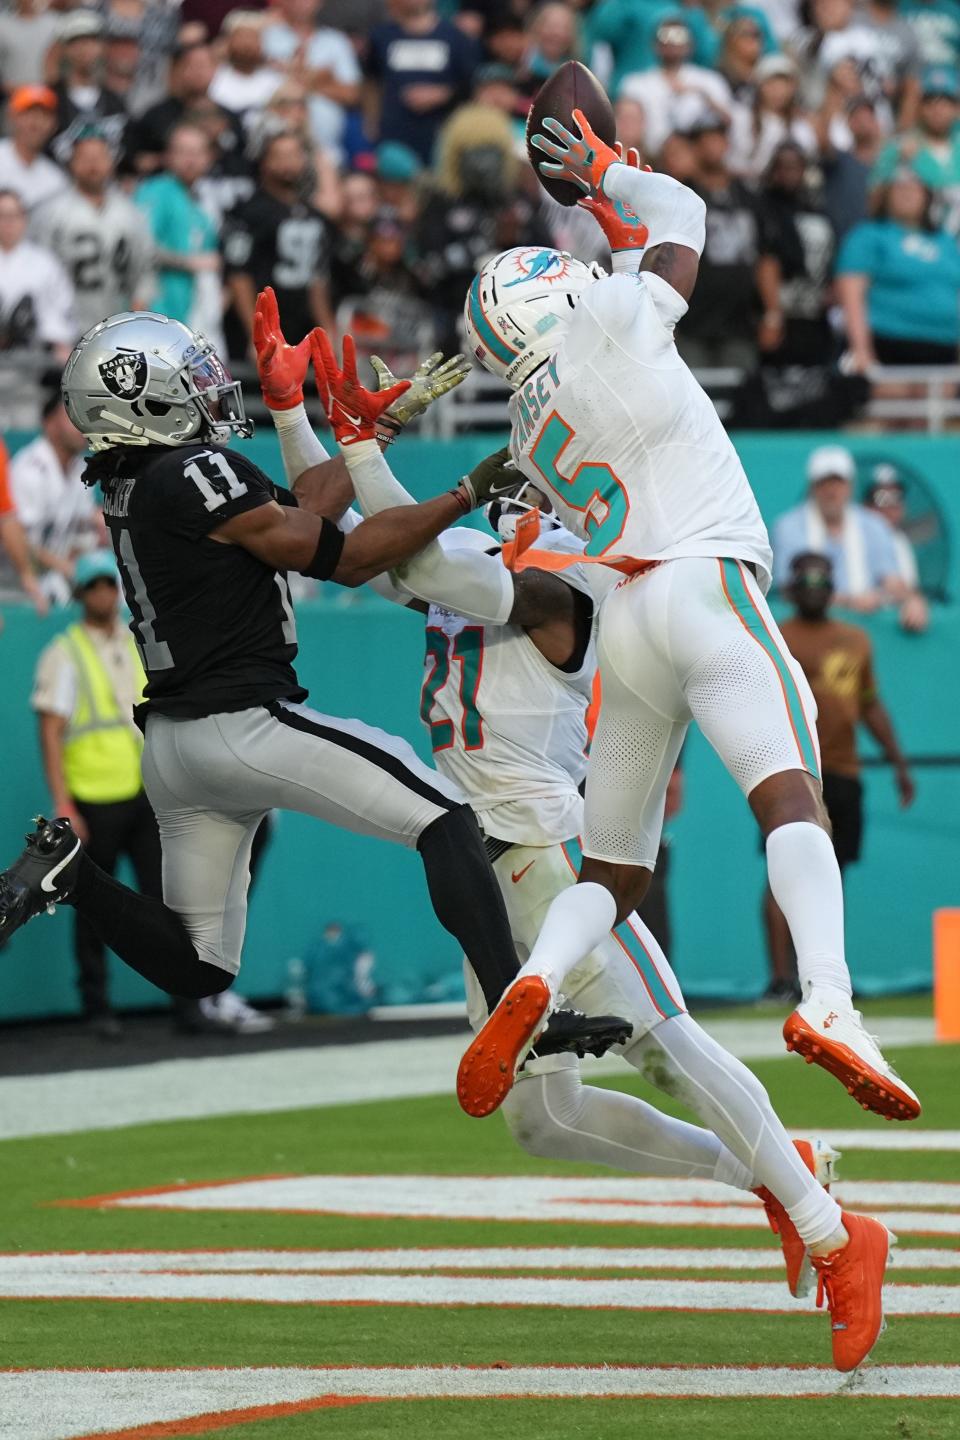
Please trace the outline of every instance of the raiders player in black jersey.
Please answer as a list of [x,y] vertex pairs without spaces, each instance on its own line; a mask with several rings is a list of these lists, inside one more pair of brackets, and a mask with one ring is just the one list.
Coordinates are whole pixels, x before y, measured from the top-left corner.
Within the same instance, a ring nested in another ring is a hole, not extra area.
[[[492,1009],[518,970],[507,918],[475,818],[454,786],[423,764],[406,742],[355,721],[343,721],[308,708],[294,669],[296,629],[286,578],[288,570],[354,587],[404,561],[481,500],[469,476],[447,495],[382,513],[345,533],[325,515],[342,512],[350,492],[349,466],[373,446],[381,419],[410,387],[405,381],[374,394],[358,384],[351,337],[345,337],[342,373],[321,331],[295,347],[285,345],[278,325],[264,390],[272,406],[300,408],[308,352],[344,459],[298,471],[292,493],[277,487],[239,451],[222,448],[230,435],[250,435],[242,395],[207,342],[168,317],[144,313],[113,316],[83,336],[64,369],[63,393],[68,412],[95,449],[85,478],[102,486],[104,506],[148,682],[139,720],[144,730],[143,781],[159,822],[164,862],[164,902],[132,892],[94,865],[65,819],[39,823],[22,856],[0,878],[0,943],[33,916],[57,902],[71,903],[125,962],[168,993],[192,999],[226,990],[240,967],[251,841],[265,812],[284,807],[419,849],[436,915],[466,952]],[[569,1013],[552,1027],[557,1048],[602,1051],[630,1031],[626,1023],[607,1016],[593,1022]],[[510,1072],[497,1080],[501,1100],[515,1078]]]

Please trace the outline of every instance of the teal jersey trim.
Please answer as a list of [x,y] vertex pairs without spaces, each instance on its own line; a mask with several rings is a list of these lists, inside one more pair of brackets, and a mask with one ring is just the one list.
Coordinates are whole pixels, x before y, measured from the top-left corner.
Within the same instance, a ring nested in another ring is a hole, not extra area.
[[817,778],[821,779],[815,743],[794,676],[783,654],[776,644],[747,588],[740,565],[732,559],[722,559],[720,563],[724,591],[727,599],[745,627],[769,657],[777,670],[797,746],[804,768]]
[[510,364],[521,353],[507,345],[498,335],[482,311],[479,289],[479,275],[474,278],[469,291],[469,308],[472,322],[483,342],[494,356],[506,364]]
[[[615,927],[612,933],[637,970],[654,1005],[664,1019],[673,1018],[686,1013],[675,1001],[668,990],[652,957],[640,937],[627,920]],[[575,874],[579,873],[583,856],[579,840],[573,839],[562,843],[562,848],[568,863]]]

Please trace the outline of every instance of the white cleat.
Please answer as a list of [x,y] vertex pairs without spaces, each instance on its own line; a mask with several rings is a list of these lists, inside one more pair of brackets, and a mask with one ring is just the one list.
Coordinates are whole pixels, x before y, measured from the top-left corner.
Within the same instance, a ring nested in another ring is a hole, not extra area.
[[818,1001],[812,995],[788,1017],[783,1029],[787,1049],[798,1053],[809,1063],[816,1063],[840,1081],[861,1107],[889,1119],[914,1120],[921,1114],[921,1105],[915,1093],[896,1073],[884,1057],[875,1038],[865,1031],[860,1013],[850,1008],[840,1009]]

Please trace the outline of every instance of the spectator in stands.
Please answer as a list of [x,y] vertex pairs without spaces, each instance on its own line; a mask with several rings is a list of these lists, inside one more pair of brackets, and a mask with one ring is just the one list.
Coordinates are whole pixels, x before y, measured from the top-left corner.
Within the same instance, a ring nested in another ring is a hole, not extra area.
[[92,10],[76,9],[64,15],[58,26],[60,78],[54,87],[58,102],[57,133],[52,148],[55,157],[63,163],[69,155],[77,134],[95,122],[118,153],[123,147],[128,118],[124,101],[104,87],[102,80],[105,26],[104,18]]
[[911,27],[916,41],[920,63],[926,66],[960,66],[960,7],[955,0],[900,0],[899,11],[901,18]]
[[755,90],[755,71],[763,52],[763,33],[757,20],[751,14],[741,13],[730,20],[725,28],[716,67],[718,72],[726,81],[733,99],[748,108],[752,107]]
[[[166,97],[148,109],[130,128],[128,147],[136,173],[143,175],[151,174],[160,168],[167,150],[171,132],[196,107],[206,101],[215,70],[211,48],[204,40],[181,45],[173,53],[170,65]],[[219,143],[220,150],[243,153],[242,128],[236,118],[220,107],[226,122]]]
[[563,0],[544,0],[528,12],[526,23],[527,29],[527,48],[518,70],[518,82],[525,93],[532,96],[549,77],[563,64],[579,56],[579,43],[575,10]]
[[355,49],[343,31],[318,22],[324,0],[275,0],[263,38],[264,53],[268,60],[290,78],[303,86],[309,95],[310,119],[314,142],[339,155],[343,140],[346,112],[360,102],[362,76]]
[[960,232],[960,76],[954,68],[932,67],[924,72],[921,99],[916,128],[892,138],[880,153],[870,181],[875,185],[887,183],[901,167],[908,166],[937,198],[945,212],[942,223],[955,234]]
[[103,81],[105,88],[120,99],[129,115],[131,104],[141,105],[145,87],[141,77],[141,68],[143,55],[140,26],[136,20],[110,17],[107,22],[104,38]]
[[200,129],[206,136],[211,148],[211,163],[209,169],[196,184],[195,193],[198,203],[207,214],[219,233],[225,213],[252,195],[255,185],[252,165],[248,152],[254,144],[254,135],[250,136],[242,148],[237,145],[236,118],[207,95],[197,100],[184,112],[183,123]]
[[210,98],[239,118],[247,130],[269,102],[284,78],[279,69],[267,61],[263,40],[266,17],[262,12],[238,9],[228,14],[221,29],[226,43],[224,55],[214,74],[208,93]]
[[372,176],[358,172],[345,177],[342,188],[342,207],[331,239],[330,272],[331,291],[337,302],[364,293],[365,282],[362,270],[362,261],[366,252],[370,228],[377,213],[378,205],[377,184]]
[[9,455],[5,443],[0,439],[0,596],[4,599],[29,599],[40,616],[44,615],[49,607],[49,602],[34,572],[29,541],[18,515],[9,484]]
[[515,134],[522,136],[525,126],[527,103],[521,92],[516,73],[513,68],[498,62],[490,62],[479,66],[474,74],[472,98],[473,103],[492,106],[501,110],[513,121]]
[[56,38],[57,14],[41,0],[14,0],[13,6],[0,15],[0,89],[9,94],[16,86],[41,85],[45,80],[45,56]]
[[280,133],[267,141],[259,159],[257,194],[226,216],[223,238],[226,280],[237,329],[232,352],[242,357],[251,351],[254,307],[257,293],[268,284],[275,289],[283,333],[291,343],[296,343],[318,324],[333,334],[334,324],[328,277],[330,242],[329,225],[305,196],[309,189],[309,158],[301,138],[293,133]]
[[728,127],[726,119],[715,112],[703,115],[687,134],[695,170],[689,182],[706,203],[706,240],[697,283],[685,320],[677,332],[677,343],[683,357],[692,368],[733,367],[751,371],[756,365],[756,270],[759,251],[759,223],[755,198],[741,180],[732,175],[728,163]]
[[74,313],[73,287],[59,259],[45,246],[27,240],[27,218],[21,198],[11,190],[0,190],[0,348],[3,352],[47,348],[62,366],[79,334]]
[[102,542],[103,526],[91,490],[82,483],[86,439],[70,422],[57,389],[42,404],[40,435],[14,455],[10,469],[10,486],[17,514],[25,530],[41,586],[52,603],[62,605],[69,602],[76,559]]
[[777,518],[773,529],[774,579],[781,590],[788,586],[794,557],[812,550],[830,560],[835,587],[834,604],[867,614],[905,597],[905,588],[899,576],[892,537],[888,526],[878,515],[851,500],[856,469],[852,453],[840,445],[826,445],[814,450],[807,461],[808,500]]
[[9,138],[0,139],[0,188],[12,190],[19,195],[28,212],[64,189],[68,183],[61,169],[44,152],[56,129],[57,97],[49,87],[36,85],[23,85],[13,90],[8,107]]
[[457,321],[469,283],[486,256],[511,246],[550,244],[550,238],[536,205],[518,187],[518,168],[510,124],[501,111],[471,104],[463,107],[446,123],[439,139],[434,185],[425,201],[416,240],[422,289],[435,306],[440,348],[457,348]]
[[690,63],[692,40],[690,28],[678,15],[661,21],[656,30],[656,64],[651,68],[624,76],[618,95],[637,101],[643,108],[646,119],[646,144],[648,156],[656,156],[672,131],[689,132],[708,112],[719,115],[729,124],[733,103],[727,82],[716,72]]
[[880,463],[873,467],[870,486],[866,496],[866,506],[882,517],[891,530],[899,577],[907,588],[908,594],[901,607],[900,620],[905,629],[917,632],[925,630],[929,623],[929,608],[920,586],[916,554],[905,528],[906,516],[905,487],[895,466],[889,463]]
[[149,308],[154,295],[153,243],[144,215],[116,184],[114,157],[107,139],[94,131],[76,139],[68,166],[72,185],[35,215],[32,232],[58,257],[73,284],[75,329],[81,334],[112,313]]
[[824,184],[823,189],[824,207],[838,242],[858,223],[867,218],[870,175],[880,151],[882,135],[875,102],[862,92],[845,104],[845,122],[850,138],[850,149],[840,148],[831,139],[831,108],[821,112],[821,163]]
[[735,173],[749,179],[758,179],[767,168],[777,147],[790,140],[811,158],[816,155],[818,147],[815,129],[800,107],[798,93],[798,72],[793,62],[784,55],[772,55],[761,60],[755,70],[755,96],[751,109],[738,106],[732,118],[729,164]]
[[378,145],[375,154],[376,167],[375,172],[379,205],[394,210],[406,224],[413,225],[419,216],[420,204],[420,184],[423,168],[418,156],[408,147],[396,142],[387,141]]
[[792,141],[783,142],[774,153],[758,198],[760,222],[760,252],[756,278],[763,312],[758,333],[759,348],[767,364],[813,366],[828,364],[835,344],[827,317],[830,278],[834,253],[834,237],[830,223],[806,183],[807,160],[804,151]]
[[458,102],[466,96],[480,56],[475,42],[438,13],[433,0],[390,0],[390,20],[372,30],[366,64],[368,82],[365,105],[369,129],[380,140],[397,140],[413,149],[425,164],[429,164],[439,130]]
[[156,307],[161,313],[192,325],[202,288],[197,283],[201,276],[212,276],[217,283],[221,267],[216,228],[200,204],[197,194],[198,182],[209,173],[212,161],[212,149],[205,133],[196,126],[179,123],[169,134],[164,173],[145,179],[136,190],[136,203],[145,214],[155,248],[156,282]]
[[[73,577],[74,595],[81,608],[80,619],[58,635],[40,654],[30,703],[38,719],[40,748],[54,813],[67,817],[94,861],[112,875],[121,856],[131,861],[141,893],[162,897],[160,841],[155,816],[144,791],[141,774],[142,735],[133,720],[133,709],[141,700],[146,680],[136,646],[120,610],[119,576],[112,552],[105,549],[80,556]],[[88,923],[77,913],[74,928],[74,954],[84,1021],[102,1039],[118,1039],[121,1028],[109,1001],[105,947]]]
[[[106,24],[105,43],[104,83],[125,98],[131,91],[130,68],[135,62],[135,76],[132,88],[135,107],[127,113],[140,114],[166,94],[169,61],[181,35],[186,39],[190,28],[181,23],[180,5],[163,0],[100,0]],[[120,79],[119,86],[112,83],[111,74]],[[206,38],[208,32],[201,29],[198,38]]]
[[[294,132],[301,138],[310,159],[310,192],[314,206],[327,218],[336,219],[342,205],[340,173],[334,152],[316,141],[310,121],[309,98],[302,84],[285,78],[251,128],[247,149],[250,156],[259,155],[267,139],[280,132]],[[237,203],[248,198],[253,190],[252,182],[248,193],[238,197]]]
[[645,157],[647,141],[646,113],[640,102],[627,96],[620,96],[614,103],[614,111],[617,137],[624,147],[637,149]]
[[[796,607],[796,615],[780,625],[785,641],[806,675],[817,703],[824,804],[830,817],[833,842],[840,870],[860,857],[863,826],[863,801],[855,736],[858,724],[863,724],[877,741],[893,771],[902,808],[912,805],[916,790],[887,710],[878,697],[869,636],[862,627],[838,622],[828,614],[833,595],[833,570],[828,556],[807,550],[794,556],[789,568],[786,592]],[[799,997],[795,960],[786,923],[768,887],[763,901],[771,972],[766,998],[778,1001]]]
[[893,366],[955,365],[960,332],[957,300],[960,292],[960,252],[956,238],[935,228],[931,220],[931,194],[912,171],[898,172],[880,193],[877,218],[855,226],[845,238],[837,262],[837,293],[842,307],[853,365],[864,371],[878,363]]
[[[811,25],[798,36],[794,51],[805,74],[807,103],[817,107],[821,102],[827,78],[842,61],[850,60],[856,68],[859,88],[895,111],[900,104],[901,94],[917,62],[917,49],[909,26],[895,20],[895,6],[866,6],[858,14],[855,10],[855,0],[810,0]],[[879,19],[881,12],[894,17],[892,25]]]

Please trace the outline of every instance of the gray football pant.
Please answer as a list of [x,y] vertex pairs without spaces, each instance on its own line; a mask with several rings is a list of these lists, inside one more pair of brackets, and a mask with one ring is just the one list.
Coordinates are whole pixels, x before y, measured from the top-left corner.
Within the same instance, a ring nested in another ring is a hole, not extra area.
[[143,759],[144,784],[158,821],[163,851],[163,898],[181,916],[201,960],[237,974],[245,929],[251,843],[262,817],[273,808],[304,812],[349,830],[415,847],[426,827],[464,802],[457,788],[419,760],[408,742],[362,723],[321,714],[304,705],[283,702],[191,720],[175,720],[157,713],[148,718]]

